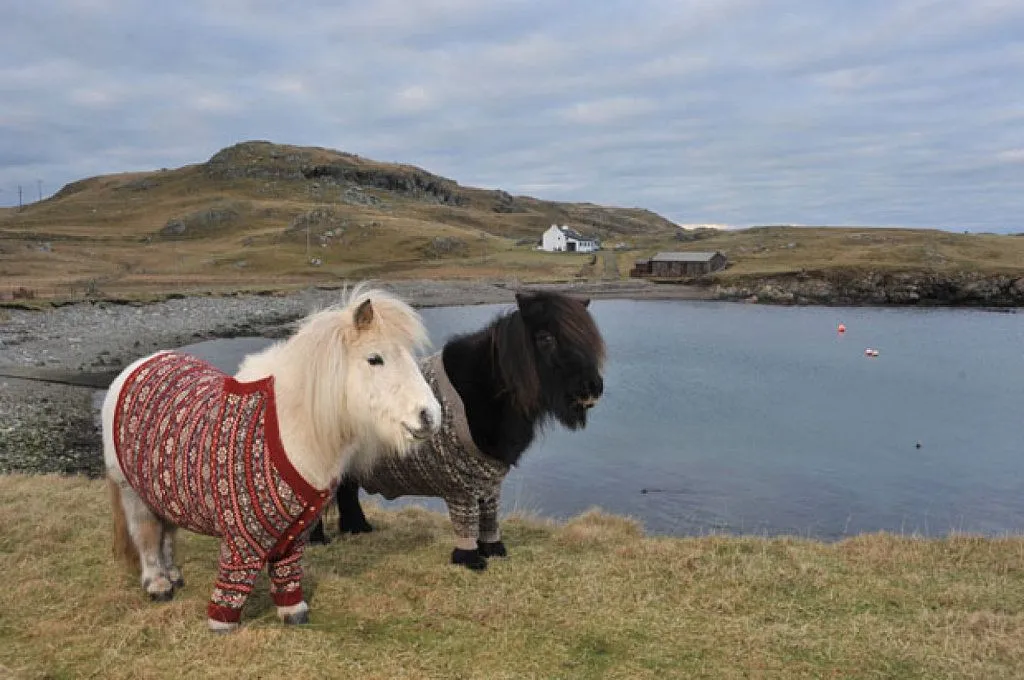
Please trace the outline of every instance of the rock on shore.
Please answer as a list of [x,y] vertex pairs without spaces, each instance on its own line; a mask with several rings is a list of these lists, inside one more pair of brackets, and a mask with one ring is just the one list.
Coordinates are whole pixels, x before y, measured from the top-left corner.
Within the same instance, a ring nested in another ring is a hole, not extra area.
[[853,273],[844,272],[808,273],[755,277],[728,284],[713,284],[710,289],[715,298],[781,304],[859,305],[931,305],[991,307],[1024,307],[1024,277],[1011,275],[989,276],[967,272],[949,273],[883,273],[879,272]]

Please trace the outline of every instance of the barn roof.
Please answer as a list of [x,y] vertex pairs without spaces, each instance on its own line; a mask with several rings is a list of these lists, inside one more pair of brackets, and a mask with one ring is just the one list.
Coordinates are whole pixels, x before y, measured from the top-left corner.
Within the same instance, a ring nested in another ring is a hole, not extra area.
[[719,254],[717,250],[709,252],[660,252],[650,259],[653,262],[709,262],[715,255]]

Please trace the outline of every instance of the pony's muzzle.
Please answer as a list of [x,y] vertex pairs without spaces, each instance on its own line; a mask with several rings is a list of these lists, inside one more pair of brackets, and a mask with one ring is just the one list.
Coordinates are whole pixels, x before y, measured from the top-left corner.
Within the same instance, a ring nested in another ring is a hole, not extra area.
[[602,376],[598,375],[591,379],[585,381],[583,385],[582,394],[577,400],[577,404],[586,409],[594,408],[603,393],[603,381]]
[[405,428],[410,435],[414,440],[421,441],[428,439],[438,428],[440,424],[438,419],[427,409],[423,407],[418,414],[419,423],[417,427],[412,427],[405,423]]

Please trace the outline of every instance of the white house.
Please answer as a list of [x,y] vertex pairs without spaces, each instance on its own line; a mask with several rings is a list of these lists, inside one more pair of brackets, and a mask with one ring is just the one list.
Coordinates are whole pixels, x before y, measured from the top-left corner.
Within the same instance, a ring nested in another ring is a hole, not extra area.
[[595,239],[585,237],[566,225],[553,225],[543,233],[541,243],[541,250],[552,252],[593,252],[599,250],[600,246],[599,242]]

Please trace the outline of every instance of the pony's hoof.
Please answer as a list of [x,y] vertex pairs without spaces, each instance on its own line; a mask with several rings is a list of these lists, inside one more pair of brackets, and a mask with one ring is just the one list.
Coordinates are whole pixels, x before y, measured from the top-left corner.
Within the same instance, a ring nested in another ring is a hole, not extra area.
[[307,603],[304,601],[296,605],[284,607],[278,607],[278,615],[280,620],[287,625],[301,625],[309,623],[309,608]]
[[318,523],[311,531],[309,535],[308,542],[310,544],[328,545],[332,540],[325,534],[324,528],[322,523]]
[[168,575],[171,582],[173,588],[177,590],[183,588],[185,584],[184,578],[179,569],[175,568],[168,571]]
[[167,602],[173,599],[173,589],[165,592],[148,592],[151,601],[156,602]]
[[508,553],[506,548],[503,542],[499,540],[494,542],[488,542],[478,541],[478,548],[481,555],[485,557],[507,557]]
[[339,521],[339,529],[340,533],[358,534],[361,533],[371,533],[374,529],[365,519],[360,521]]
[[308,611],[304,611],[293,615],[288,615],[282,618],[282,622],[287,625],[301,625],[308,624],[310,620]]
[[460,565],[474,571],[481,571],[487,568],[487,560],[479,550],[464,550],[456,548],[452,551],[451,562],[454,564]]
[[165,602],[172,599],[174,591],[174,587],[172,583],[166,576],[161,575],[143,581],[143,587],[146,592],[152,601],[159,602]]
[[217,634],[225,634],[237,631],[240,625],[238,622],[225,622],[212,619],[208,619],[208,626],[210,631]]

